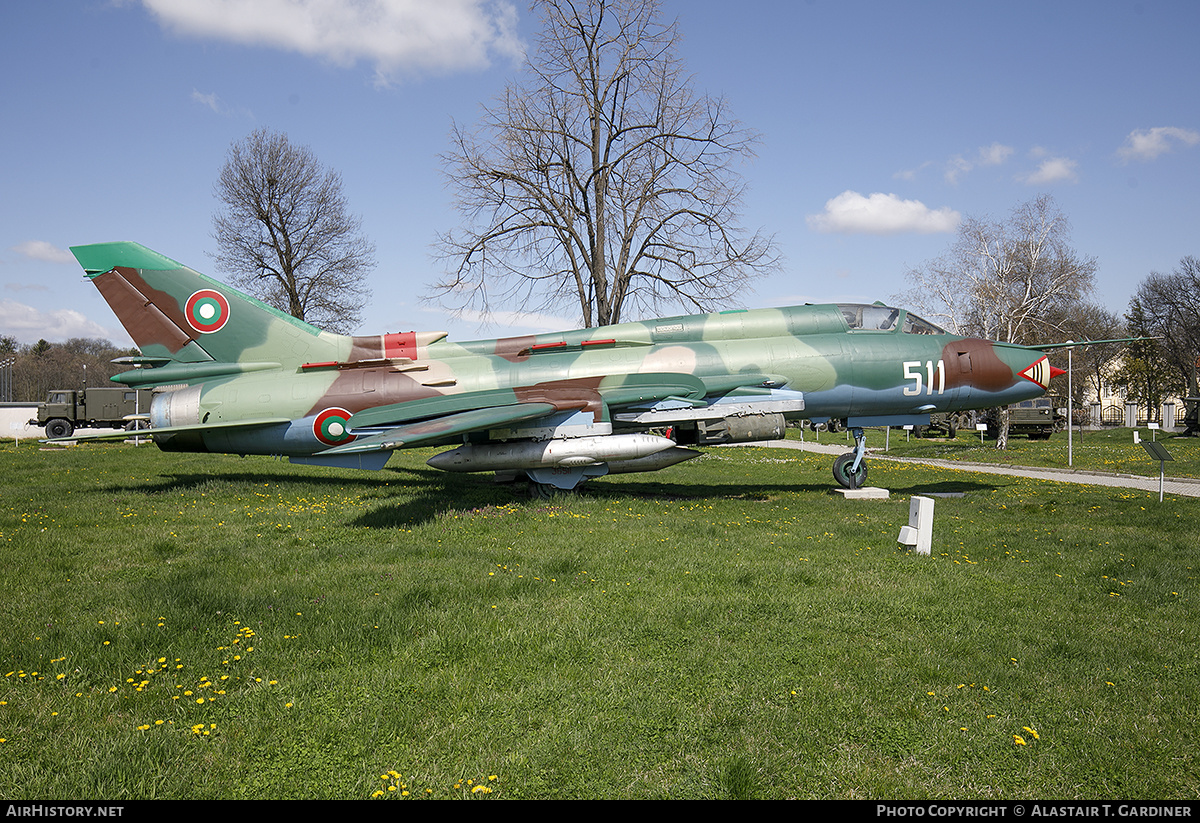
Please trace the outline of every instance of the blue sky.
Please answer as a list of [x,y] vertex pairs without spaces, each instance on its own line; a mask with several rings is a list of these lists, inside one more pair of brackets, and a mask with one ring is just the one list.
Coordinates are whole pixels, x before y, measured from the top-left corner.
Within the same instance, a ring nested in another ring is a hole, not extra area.
[[[773,234],[785,259],[781,274],[757,283],[745,306],[891,298],[905,288],[904,272],[946,251],[964,216],[1005,216],[1014,206],[1047,192],[1072,222],[1074,248],[1098,260],[1097,300],[1120,313],[1146,273],[1173,270],[1182,256],[1200,254],[1200,54],[1193,43],[1200,28],[1200,2],[888,2],[663,0],[664,14],[679,21],[683,56],[699,90],[726,98],[739,120],[762,135],[757,158],[740,169],[748,184],[743,224]],[[132,239],[213,276],[212,188],[230,144],[261,127],[285,132],[343,175],[346,197],[378,251],[363,332],[444,329],[457,339],[573,327],[574,317],[499,316],[491,325],[449,316],[420,299],[439,273],[432,242],[458,223],[439,165],[452,121],[468,125],[520,70],[522,47],[532,41],[537,21],[524,4],[484,0],[61,0],[0,6],[0,85],[5,127],[0,134],[0,333],[25,341],[99,335],[125,345],[130,341],[65,249],[85,243]]]

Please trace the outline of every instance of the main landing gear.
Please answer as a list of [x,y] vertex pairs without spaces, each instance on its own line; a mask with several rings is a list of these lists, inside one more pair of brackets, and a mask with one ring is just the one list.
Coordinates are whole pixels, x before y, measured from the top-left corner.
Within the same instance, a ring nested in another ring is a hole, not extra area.
[[861,427],[853,427],[851,432],[855,440],[855,450],[839,456],[835,461],[832,469],[835,480],[843,487],[851,490],[861,488],[865,483],[867,476],[867,467],[864,459],[865,449],[865,433]]

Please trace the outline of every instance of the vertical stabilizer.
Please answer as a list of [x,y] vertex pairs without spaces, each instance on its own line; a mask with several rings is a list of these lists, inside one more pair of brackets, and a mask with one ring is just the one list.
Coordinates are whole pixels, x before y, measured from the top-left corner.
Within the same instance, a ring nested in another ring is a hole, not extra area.
[[270,361],[293,367],[306,361],[341,358],[350,345],[348,338],[324,332],[132,241],[71,247],[72,252],[142,352],[146,357],[162,357],[185,363],[213,360],[224,362]]

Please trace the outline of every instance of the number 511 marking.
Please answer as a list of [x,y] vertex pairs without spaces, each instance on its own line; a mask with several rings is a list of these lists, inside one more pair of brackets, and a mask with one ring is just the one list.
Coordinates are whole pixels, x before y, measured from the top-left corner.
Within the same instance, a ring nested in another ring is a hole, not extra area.
[[935,367],[934,361],[927,361],[923,364],[919,361],[904,361],[903,366],[903,376],[906,381],[913,381],[912,385],[908,385],[903,388],[903,395],[914,396],[922,393],[923,379],[921,368],[924,364],[924,374],[927,378],[924,382],[926,395],[934,395],[935,387],[935,375],[937,379],[936,392],[939,396],[944,393],[945,385],[945,372],[943,360],[938,360]]

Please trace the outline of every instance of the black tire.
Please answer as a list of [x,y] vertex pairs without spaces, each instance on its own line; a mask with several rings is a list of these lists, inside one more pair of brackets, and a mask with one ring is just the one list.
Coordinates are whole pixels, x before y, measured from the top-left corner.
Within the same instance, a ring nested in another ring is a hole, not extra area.
[[551,484],[545,484],[530,480],[528,487],[530,498],[536,501],[547,501],[552,500],[561,494],[561,490]]
[[833,475],[836,481],[843,487],[849,489],[858,489],[864,485],[867,477],[867,466],[865,460],[860,463],[857,471],[853,472],[851,470],[855,457],[855,453],[849,452],[836,458],[833,465]]
[[46,425],[46,433],[49,438],[64,438],[69,437],[73,434],[74,428],[73,424],[69,421],[64,419],[52,419]]

